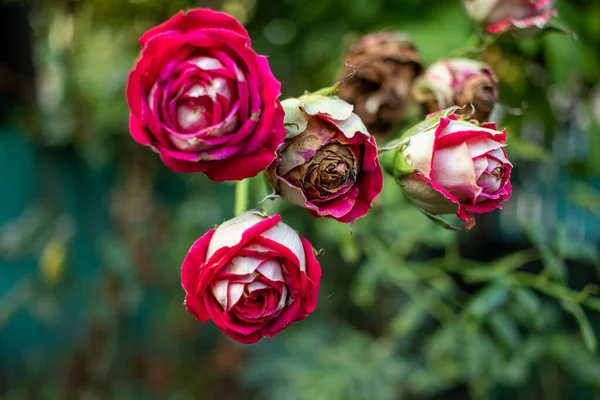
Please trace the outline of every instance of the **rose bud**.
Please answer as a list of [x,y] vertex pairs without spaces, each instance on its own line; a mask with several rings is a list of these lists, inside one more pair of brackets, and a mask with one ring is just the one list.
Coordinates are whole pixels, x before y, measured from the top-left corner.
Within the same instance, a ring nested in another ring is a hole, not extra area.
[[345,76],[351,76],[340,87],[338,95],[344,100],[354,105],[354,110],[361,118],[366,125],[370,133],[378,135],[387,133],[397,128],[402,121],[407,107],[412,101],[411,89],[413,82],[423,69],[420,56],[415,47],[407,35],[401,33],[386,31],[382,31],[364,36],[350,47],[345,57],[346,66],[341,75],[342,81]]
[[502,202],[509,199],[512,191],[510,180],[512,166],[504,149],[506,145],[506,131],[497,131],[494,123],[478,124],[471,122],[452,113],[454,108],[439,113],[413,128],[395,143],[387,147],[393,149],[380,156],[385,169],[396,178],[408,200],[436,221],[451,229],[451,227],[436,215],[455,213],[464,223],[465,229],[471,229],[476,222],[470,213],[486,213],[501,207]]
[[274,160],[277,147],[282,143],[285,132],[283,125],[283,111],[278,100],[281,85],[273,76],[266,58],[253,52],[247,31],[231,16],[208,9],[195,9],[186,13],[180,12],[169,20],[145,33],[140,39],[142,49],[138,60],[128,79],[126,94],[131,113],[129,126],[131,134],[136,141],[149,147],[159,154],[165,165],[176,172],[203,172],[214,181],[237,180],[254,176],[267,167]]
[[273,337],[294,321],[305,319],[316,308],[321,275],[321,269],[309,241],[301,237],[289,226],[281,222],[279,215],[268,216],[258,211],[249,211],[209,231],[195,242],[183,262],[181,275],[183,287],[186,293],[185,300],[186,309],[202,322],[212,320],[225,334],[242,343],[254,343],[265,337]]
[[453,106],[468,106],[456,112],[460,114],[471,114],[472,118],[483,122],[488,120],[492,110],[498,99],[498,79],[488,64],[468,59],[445,59],[437,62],[428,68],[422,76],[417,79],[413,88],[414,99],[421,103],[427,114]]
[[544,28],[553,16],[558,15],[557,11],[553,6],[553,0],[463,0],[467,12],[473,20],[485,26],[488,31],[493,34],[498,34],[504,32],[512,27],[516,29],[523,29],[531,27]]
[[267,172],[267,178],[278,194],[292,203],[305,208],[315,217],[327,217],[348,223],[367,214],[372,202],[382,189],[383,183],[383,175],[378,159],[376,142],[374,137],[370,135],[359,117],[352,112],[353,106],[338,98],[312,94],[283,101],[287,133],[285,142],[278,151],[278,157]]

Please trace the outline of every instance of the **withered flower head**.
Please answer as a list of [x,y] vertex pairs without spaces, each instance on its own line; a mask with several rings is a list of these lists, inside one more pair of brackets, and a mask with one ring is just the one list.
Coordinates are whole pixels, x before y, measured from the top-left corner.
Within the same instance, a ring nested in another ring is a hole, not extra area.
[[488,121],[491,112],[498,99],[498,79],[488,64],[472,60],[458,58],[441,60],[426,69],[425,73],[415,81],[413,92],[416,101],[421,103],[426,113],[430,113],[453,106],[467,106],[471,104],[474,108],[466,107],[456,113],[460,114],[469,114],[473,113],[472,118],[482,122]]
[[557,16],[558,12],[554,6],[555,0],[463,0],[468,15],[475,21],[483,25],[489,33],[496,34],[500,34],[510,29],[515,31],[524,30],[533,30],[545,28],[553,17]]
[[308,209],[313,215],[333,218],[343,222],[350,222],[365,215],[369,209],[373,200],[382,189],[383,179],[377,156],[377,149],[374,137],[369,135],[364,125],[358,116],[352,112],[352,106],[338,98],[319,95],[306,95],[296,99],[288,99],[283,102],[287,135],[284,144],[279,148],[277,159],[267,172],[267,178],[278,193],[292,203]]
[[[294,185],[303,189],[306,196],[312,199],[325,199],[354,183],[360,169],[355,156],[348,148],[333,140],[317,149],[311,149],[315,155],[309,161],[296,166],[289,170],[289,166],[282,163],[277,168],[278,174]],[[297,139],[289,143],[281,153],[282,160],[299,160],[293,155],[306,152],[312,142],[322,144],[320,138],[313,137],[308,129]],[[309,129],[313,128],[317,123],[313,118],[309,123]]]
[[411,89],[414,81],[423,69],[420,56],[410,39],[406,34],[388,31],[381,31],[364,36],[351,46],[345,57],[346,66],[342,71],[340,79],[354,72],[356,73],[340,86],[339,96],[355,106],[355,111],[362,119],[371,133],[376,135],[388,133],[399,126],[403,119],[407,107],[412,101]]

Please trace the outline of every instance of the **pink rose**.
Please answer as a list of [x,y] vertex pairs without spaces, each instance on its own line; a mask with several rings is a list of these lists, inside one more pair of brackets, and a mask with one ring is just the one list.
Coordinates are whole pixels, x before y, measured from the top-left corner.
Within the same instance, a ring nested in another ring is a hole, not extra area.
[[386,168],[396,177],[407,199],[420,209],[432,215],[456,213],[463,222],[466,229],[471,229],[476,222],[470,213],[486,213],[501,207],[502,203],[510,198],[512,190],[510,180],[512,166],[504,149],[506,145],[506,131],[497,131],[494,122],[480,125],[469,122],[454,114],[446,116],[449,112],[442,112],[422,123],[412,130],[415,134],[402,140],[400,145],[381,158]]
[[463,0],[467,11],[472,19],[484,25],[490,33],[497,34],[505,31],[512,27],[519,29],[523,29],[531,27],[544,28],[552,17],[558,15],[557,11],[552,5],[554,0]]
[[267,176],[277,193],[292,203],[305,208],[315,217],[328,217],[343,222],[350,222],[367,214],[372,202],[382,189],[383,183],[383,175],[378,159],[375,138],[368,133],[366,127],[358,116],[352,112],[353,106],[338,98],[319,95],[305,95],[295,99],[288,99],[282,102],[285,112],[285,122],[287,133],[285,142],[278,151],[278,157],[267,172]]
[[129,126],[131,134],[136,141],[150,147],[159,154],[164,163],[175,172],[203,172],[214,181],[238,180],[254,176],[266,168],[273,161],[277,147],[282,143],[285,132],[283,125],[283,111],[278,100],[281,85],[273,76],[266,58],[255,54],[246,31],[232,16],[207,9],[194,9],[186,13],[180,12],[169,20],[145,33],[139,40],[142,46],[140,56],[128,79],[126,94],[131,113]]
[[186,292],[185,301],[186,309],[202,322],[212,320],[221,330],[232,338],[243,343],[254,343],[265,337],[273,337],[294,321],[305,319],[316,308],[321,275],[321,270],[310,243],[281,221],[279,215],[268,216],[256,211],[249,211],[211,230],[197,240],[191,248],[182,265],[182,286]]
[[456,112],[468,114],[473,113],[472,118],[482,122],[487,121],[493,108],[499,98],[498,87],[498,79],[488,64],[470,59],[456,58],[439,60],[429,67],[416,81],[413,87],[413,94],[415,98],[423,107],[428,114],[453,106],[467,106]]

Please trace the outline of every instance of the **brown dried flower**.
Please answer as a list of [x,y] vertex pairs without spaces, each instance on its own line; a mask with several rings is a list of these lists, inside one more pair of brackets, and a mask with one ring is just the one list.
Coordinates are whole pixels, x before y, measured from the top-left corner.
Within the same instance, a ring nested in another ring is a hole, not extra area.
[[386,134],[399,126],[402,121],[407,107],[412,101],[411,89],[414,81],[423,69],[420,56],[415,47],[408,36],[402,33],[387,31],[381,31],[364,36],[351,46],[345,57],[346,65],[341,74],[342,78],[355,72],[353,76],[349,78],[340,86],[339,97],[354,105],[354,111],[359,115],[366,125],[370,133],[378,135]]
[[429,67],[415,82],[413,92],[415,100],[421,103],[426,113],[430,113],[453,106],[466,106],[471,104],[473,108],[467,107],[463,110],[458,111],[459,114],[472,114],[472,118],[482,122],[488,121],[491,112],[498,99],[498,79],[487,64],[475,60],[457,58],[441,60]]

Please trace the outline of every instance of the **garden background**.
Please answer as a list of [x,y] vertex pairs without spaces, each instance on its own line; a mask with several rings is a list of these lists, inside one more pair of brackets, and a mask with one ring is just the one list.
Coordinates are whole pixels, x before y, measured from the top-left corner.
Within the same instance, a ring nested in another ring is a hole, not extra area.
[[[362,34],[388,27],[411,34],[426,64],[469,49],[474,28],[457,0],[226,0],[202,1],[180,0],[0,0],[0,398],[5,399],[283,399],[290,400],[351,399],[600,399],[600,286],[600,0],[558,0],[559,22],[578,36],[549,31],[540,37],[499,41],[476,55],[490,63],[500,79],[500,103],[495,116],[509,131],[507,150],[515,167],[513,197],[501,210],[479,218],[473,231],[450,232],[438,227],[407,204],[391,179],[369,215],[350,225],[307,217],[307,213],[280,200],[259,205],[280,214],[320,250],[323,279],[317,312],[273,338],[248,347],[234,343],[210,323],[201,324],[184,310],[179,267],[191,243],[207,230],[233,216],[234,184],[215,184],[203,175],[172,174],[151,151],[135,143],[128,134],[124,84],[139,50],[138,35],[182,9],[202,6],[230,12],[246,25],[257,53],[268,55],[275,76],[282,81],[283,98],[330,85],[338,76],[344,50]],[[269,193],[260,176],[251,181],[252,205]]]

